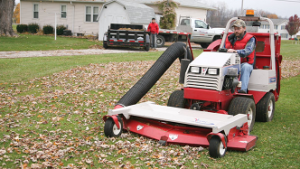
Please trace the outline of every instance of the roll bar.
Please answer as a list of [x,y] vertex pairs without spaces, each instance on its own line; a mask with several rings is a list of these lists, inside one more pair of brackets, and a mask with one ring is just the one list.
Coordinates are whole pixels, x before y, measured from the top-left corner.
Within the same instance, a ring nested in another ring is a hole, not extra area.
[[271,60],[271,67],[274,72],[276,68],[275,65],[275,38],[274,25],[272,21],[268,18],[262,17],[248,17],[242,16],[240,17],[235,17],[230,19],[227,23],[226,27],[221,43],[220,47],[223,47],[225,43],[231,23],[238,19],[241,19],[245,21],[267,21],[269,23],[270,27],[270,33],[269,31],[270,37],[270,42]]

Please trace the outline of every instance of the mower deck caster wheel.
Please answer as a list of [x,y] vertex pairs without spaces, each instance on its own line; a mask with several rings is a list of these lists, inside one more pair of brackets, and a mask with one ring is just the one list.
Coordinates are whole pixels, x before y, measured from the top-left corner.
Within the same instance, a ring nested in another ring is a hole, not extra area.
[[159,142],[158,143],[162,146],[166,146],[167,142],[164,140],[159,140]]
[[[212,136],[212,137],[209,142],[209,155],[213,158],[220,158],[224,156],[225,156],[226,150],[227,152],[227,146],[226,144],[225,146],[226,148],[224,148],[224,146],[220,138],[217,136]],[[227,145],[227,142],[225,139],[225,141]]]
[[120,128],[118,128],[113,119],[110,117],[106,120],[104,128],[104,133],[106,137],[117,137],[121,135],[122,133],[123,128],[123,124],[122,119],[118,116],[117,115],[118,121]]

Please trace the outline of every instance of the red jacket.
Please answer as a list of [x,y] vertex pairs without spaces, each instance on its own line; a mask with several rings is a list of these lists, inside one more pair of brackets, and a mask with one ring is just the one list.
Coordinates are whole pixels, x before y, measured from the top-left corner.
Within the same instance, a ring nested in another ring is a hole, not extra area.
[[159,27],[157,23],[153,23],[151,22],[148,26],[148,27],[147,31],[153,34],[158,34],[159,32]]
[[[253,35],[246,33],[243,38],[244,39],[238,40],[236,41],[232,47],[232,43],[230,42],[230,38],[232,38],[234,37],[229,35],[226,39],[225,46],[228,49],[234,49],[236,50],[245,49],[246,46],[248,42],[253,36]],[[248,62],[249,64],[253,64],[254,62],[254,58],[255,50],[253,50],[253,52],[251,54],[244,58],[241,57],[241,63]]]

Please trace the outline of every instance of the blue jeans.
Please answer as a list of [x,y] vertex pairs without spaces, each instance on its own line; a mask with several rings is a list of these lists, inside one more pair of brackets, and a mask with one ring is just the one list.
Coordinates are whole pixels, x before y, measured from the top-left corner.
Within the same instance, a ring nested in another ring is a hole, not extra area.
[[240,79],[242,83],[241,90],[243,90],[247,92],[248,90],[248,85],[250,77],[251,74],[253,69],[253,65],[251,64],[246,63],[242,63],[241,66],[241,75]]
[[151,44],[150,42],[150,47],[155,48],[156,48],[156,36],[158,35],[154,34],[151,33],[150,40]]

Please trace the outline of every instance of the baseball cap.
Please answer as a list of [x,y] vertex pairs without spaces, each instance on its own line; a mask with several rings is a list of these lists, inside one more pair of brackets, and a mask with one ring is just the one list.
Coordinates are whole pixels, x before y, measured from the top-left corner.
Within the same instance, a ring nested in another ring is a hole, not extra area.
[[244,21],[240,19],[239,19],[234,22],[232,27],[246,27],[246,25]]

